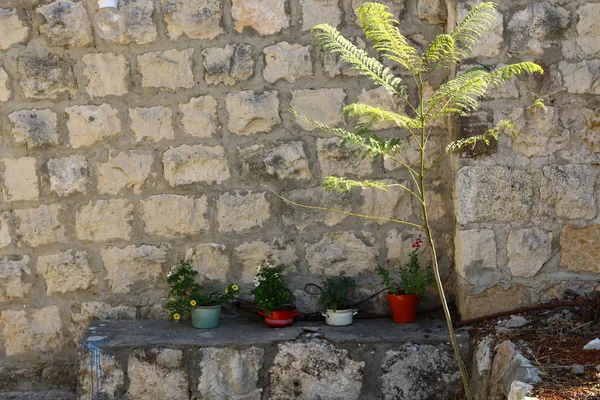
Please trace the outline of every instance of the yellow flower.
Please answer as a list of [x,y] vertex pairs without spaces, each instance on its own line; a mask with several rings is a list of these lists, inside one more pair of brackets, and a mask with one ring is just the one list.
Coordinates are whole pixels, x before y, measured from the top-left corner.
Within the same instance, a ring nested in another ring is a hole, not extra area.
[[169,302],[174,302],[177,300],[173,297],[172,296],[169,300],[171,301]]
[[228,294],[230,289],[229,288],[228,286],[225,290],[225,294]]
[[231,287],[233,291],[237,291],[239,290],[239,286],[236,284],[232,285]]
[[190,303],[191,306],[195,307],[197,303],[195,300],[191,300]]
[[180,320],[181,317],[180,314],[176,313],[173,315],[173,319],[176,321]]

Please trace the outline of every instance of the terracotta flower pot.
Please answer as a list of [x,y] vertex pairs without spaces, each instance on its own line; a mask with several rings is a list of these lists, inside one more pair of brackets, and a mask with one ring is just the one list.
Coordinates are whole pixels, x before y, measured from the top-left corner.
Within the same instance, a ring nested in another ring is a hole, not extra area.
[[286,310],[274,310],[267,313],[260,311],[258,314],[264,316],[264,321],[267,326],[276,327],[283,327],[293,325],[294,321],[294,317],[299,316],[301,312]]
[[417,309],[417,305],[419,300],[419,296],[415,294],[399,295],[388,294],[387,297],[392,313],[392,318],[395,323],[408,323],[416,321]]

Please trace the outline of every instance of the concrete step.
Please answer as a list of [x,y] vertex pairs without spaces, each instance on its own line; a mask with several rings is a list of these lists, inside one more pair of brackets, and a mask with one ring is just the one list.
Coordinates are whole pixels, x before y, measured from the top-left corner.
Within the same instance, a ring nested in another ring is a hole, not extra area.
[[53,390],[48,391],[30,392],[8,392],[0,393],[0,400],[75,400],[77,396],[73,393],[63,391]]

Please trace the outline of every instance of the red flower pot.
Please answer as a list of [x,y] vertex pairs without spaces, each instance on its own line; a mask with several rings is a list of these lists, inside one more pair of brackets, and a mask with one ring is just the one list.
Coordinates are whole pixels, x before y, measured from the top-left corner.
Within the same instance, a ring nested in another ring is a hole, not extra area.
[[274,310],[269,313],[262,312],[261,310],[258,314],[264,316],[264,321],[267,326],[276,327],[283,327],[293,325],[294,321],[294,317],[298,316],[302,313],[296,311],[284,310]]
[[392,318],[395,323],[408,323],[416,321],[417,309],[417,305],[419,300],[419,296],[415,294],[401,295],[396,295],[388,294],[387,297],[392,313]]

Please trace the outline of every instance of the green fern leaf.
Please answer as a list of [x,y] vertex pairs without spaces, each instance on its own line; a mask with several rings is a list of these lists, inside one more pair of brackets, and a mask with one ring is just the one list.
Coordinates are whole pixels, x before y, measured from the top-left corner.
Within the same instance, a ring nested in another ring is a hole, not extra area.
[[420,121],[415,119],[376,107],[364,104],[358,104],[351,104],[343,108],[343,113],[346,117],[350,116],[354,116],[358,117],[359,124],[364,125],[371,125],[373,122],[386,121],[394,122],[398,127],[409,130],[413,129],[417,129],[421,126]]
[[497,7],[495,3],[489,2],[484,2],[474,7],[468,15],[463,20],[459,25],[457,25],[449,35],[455,40],[455,56],[457,61],[468,58],[473,46],[478,42],[481,37],[489,28],[495,19]]
[[472,148],[479,142],[483,142],[487,145],[490,145],[492,139],[497,141],[501,131],[514,137],[516,134],[516,128],[511,120],[502,120],[494,127],[482,134],[456,140],[447,145],[445,149],[446,153],[458,152],[468,147]]
[[431,73],[445,64],[456,61],[455,48],[455,42],[451,35],[441,34],[435,38],[423,55],[421,57],[422,64],[424,65],[427,72]]
[[323,179],[321,185],[327,189],[336,191],[341,193],[346,192],[358,187],[363,188],[373,187],[384,191],[388,191],[387,184],[383,182],[370,180],[360,181],[353,180],[342,177],[330,176]]
[[489,75],[488,82],[491,87],[499,86],[509,80],[515,76],[520,75],[526,73],[538,73],[543,74],[544,72],[543,68],[537,64],[532,62],[522,62],[505,66],[493,71]]

